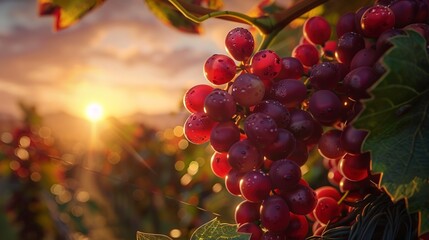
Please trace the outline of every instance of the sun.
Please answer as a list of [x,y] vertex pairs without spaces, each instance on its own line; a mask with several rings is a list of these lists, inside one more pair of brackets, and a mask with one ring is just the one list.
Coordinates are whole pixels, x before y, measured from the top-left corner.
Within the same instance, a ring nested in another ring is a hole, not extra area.
[[93,102],[93,103],[88,104],[86,107],[86,116],[90,121],[95,122],[96,122],[102,119],[103,117],[103,108],[101,104]]

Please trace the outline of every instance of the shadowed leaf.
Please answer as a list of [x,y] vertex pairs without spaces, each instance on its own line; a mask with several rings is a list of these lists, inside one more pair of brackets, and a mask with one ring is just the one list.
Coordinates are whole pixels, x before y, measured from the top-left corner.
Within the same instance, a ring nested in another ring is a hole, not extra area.
[[365,103],[365,109],[354,124],[356,127],[370,130],[370,133],[364,144],[364,149],[371,150],[373,172],[383,172],[382,183],[395,201],[402,198],[407,198],[410,212],[421,211],[421,232],[429,232],[429,182],[428,178],[429,168],[429,57],[426,50],[426,42],[424,38],[414,31],[409,31],[407,35],[395,37],[391,40],[393,47],[382,57],[382,62],[387,71],[370,92],[375,97]]

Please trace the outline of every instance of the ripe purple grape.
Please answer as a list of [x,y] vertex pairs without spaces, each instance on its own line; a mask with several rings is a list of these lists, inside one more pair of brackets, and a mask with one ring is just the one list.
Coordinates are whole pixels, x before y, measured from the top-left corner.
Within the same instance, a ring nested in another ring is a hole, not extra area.
[[248,73],[243,73],[236,78],[232,85],[231,89],[231,94],[236,102],[242,106],[247,107],[253,106],[259,103],[263,99],[265,92],[265,87],[263,82],[256,75]]
[[346,89],[347,93],[351,99],[357,100],[370,97],[367,90],[376,82],[379,76],[373,68],[369,67],[359,67],[349,72],[344,79],[343,83]]
[[350,64],[350,70],[356,69],[356,68],[365,66],[372,67],[376,62],[379,58],[379,55],[375,49],[371,48],[364,48],[357,52],[354,56]]
[[356,32],[355,15],[355,13],[351,12],[349,13],[347,13],[341,16],[337,23],[336,28],[337,37],[339,38],[343,35],[348,32]]
[[216,89],[206,96],[204,103],[204,111],[212,120],[220,122],[230,120],[236,112],[236,104],[233,97],[229,93],[224,90]]
[[309,138],[312,134],[316,124],[314,119],[309,112],[299,109],[292,109],[290,112],[290,117],[291,121],[289,127],[289,129],[294,135],[298,140],[305,140]]
[[288,108],[292,108],[297,106],[301,104],[307,95],[307,90],[303,82],[293,79],[284,79],[274,83],[269,94],[270,98],[278,101]]
[[349,32],[344,34],[338,39],[337,45],[337,49],[335,55],[337,60],[342,63],[349,65],[355,54],[360,50],[364,48],[365,48],[365,42],[363,37],[359,34],[353,32]]
[[326,20],[326,19],[320,16],[313,16],[315,17],[308,18],[305,22],[303,26],[303,33],[305,38],[312,43],[315,44],[323,45],[327,40],[329,40],[331,33],[331,28],[329,24]]
[[232,145],[240,140],[240,130],[237,126],[233,121],[226,121],[220,123],[213,127],[213,128],[210,135],[210,143],[214,150],[220,152],[228,152],[228,151]]
[[240,190],[242,197],[251,202],[261,202],[268,197],[272,189],[272,186],[270,177],[260,170],[254,170],[244,174],[240,181]]
[[215,122],[210,119],[207,115],[207,114],[202,112],[198,112],[190,115],[185,122],[184,127],[184,134],[188,141],[195,144],[202,144],[208,141],[209,141],[210,135],[212,129],[215,124]]
[[268,50],[262,50],[256,53],[255,53],[251,59],[250,66],[250,72],[258,77],[263,80],[271,80],[275,78],[279,73],[282,67],[280,58],[274,51]]
[[242,173],[244,173],[261,167],[263,163],[263,156],[255,146],[249,140],[245,139],[232,145],[228,152],[228,160],[232,168]]
[[295,148],[294,149],[291,154],[289,154],[287,158],[290,160],[291,160],[298,164],[299,166],[303,166],[306,162],[308,158],[308,151],[306,143],[300,140],[296,140]]
[[222,178],[226,177],[226,176],[232,168],[229,163],[227,157],[227,153],[222,153],[216,152],[212,155],[210,163],[211,165],[211,169],[214,174],[219,177]]
[[246,222],[248,223],[244,223],[238,226],[237,231],[238,232],[243,233],[247,233],[251,235],[249,240],[260,240],[263,234],[263,232],[259,225],[255,223],[251,222]]
[[342,148],[340,142],[342,131],[336,129],[332,129],[327,131],[323,134],[319,140],[318,148],[319,152],[323,157],[331,159],[336,159],[342,157],[345,153],[345,152]]
[[319,62],[320,55],[319,52],[315,46],[311,44],[304,43],[297,46],[292,50],[292,54],[291,55],[296,58],[301,62],[303,66],[307,67],[311,67]]
[[299,79],[303,76],[304,72],[304,70],[303,66],[300,61],[296,58],[292,57],[285,57],[281,59],[281,69],[279,73],[276,77],[275,80],[289,79]]
[[274,100],[263,100],[263,101],[259,103],[254,107],[253,112],[258,112],[266,114],[272,118],[276,123],[279,128],[286,128],[289,126],[290,122],[290,114],[287,108],[282,104],[278,101]]
[[379,54],[383,54],[385,52],[391,47],[393,46],[391,42],[390,41],[391,38],[400,35],[404,35],[405,33],[405,31],[400,29],[389,29],[381,34],[378,38],[376,44],[376,49]]
[[314,190],[307,186],[300,184],[298,184],[296,188],[291,191],[285,192],[281,191],[281,196],[286,200],[288,207],[289,205],[290,212],[295,213],[293,214],[305,215],[311,213],[315,207],[317,203],[317,199]]
[[245,120],[244,123],[244,130],[249,140],[253,143],[258,146],[266,146],[273,143],[277,138],[278,134],[278,130],[277,125],[273,119],[269,115],[262,113],[259,112],[250,114]]
[[417,7],[414,1],[411,1],[405,0],[403,1],[394,1],[389,7],[389,9],[394,19],[394,27],[399,28],[405,27],[405,26],[410,24],[413,23],[414,19],[416,15],[416,7]]
[[340,100],[335,93],[329,90],[318,90],[312,94],[309,100],[309,110],[315,119],[321,123],[326,125],[330,125],[339,120],[342,105]]
[[261,204],[245,200],[240,203],[237,206],[235,210],[235,222],[239,225],[248,222],[254,222],[259,220],[260,218],[260,208]]
[[207,95],[209,94],[213,91],[213,87],[212,87],[208,85],[200,84],[202,85],[198,85],[194,86],[187,91],[184,96],[183,101],[185,107],[190,113],[203,112],[204,110],[204,101]]
[[335,88],[338,83],[341,79],[341,77],[339,69],[337,64],[333,62],[324,62],[313,66],[310,71],[310,74],[309,79],[310,83],[313,88],[318,90],[322,89],[326,89],[329,90]]
[[273,187],[282,191],[288,191],[292,190],[296,188],[301,178],[301,171],[299,166],[294,161],[286,159],[282,159],[273,162],[269,171],[269,176],[270,176]]
[[295,138],[291,132],[285,129],[279,128],[278,131],[278,136],[276,141],[269,145],[264,147],[263,152],[265,157],[266,157],[271,160],[277,160],[288,157],[294,150],[295,148],[296,142]]
[[273,195],[264,200],[261,206],[260,212],[261,216],[261,223],[268,231],[279,232],[286,230],[289,223],[290,216],[289,215],[289,208],[287,204],[281,197],[276,195]]
[[361,20],[363,15],[365,11],[371,7],[372,6],[364,6],[360,8],[355,12],[355,24],[356,30],[355,32],[362,35],[363,33],[361,26]]
[[252,35],[247,29],[239,27],[232,29],[227,35],[225,41],[225,45],[228,52],[235,60],[240,61],[245,61],[252,55],[254,48],[254,39]]
[[383,32],[389,29],[392,29],[395,25],[395,16],[391,9],[385,6],[381,5],[376,5],[367,9],[363,14],[361,20],[361,26],[364,36],[369,37],[376,38]]
[[364,130],[361,130],[357,129],[350,125],[347,125],[343,130],[340,140],[341,146],[346,152],[354,154],[359,154],[361,151],[363,142],[368,134],[368,132]]

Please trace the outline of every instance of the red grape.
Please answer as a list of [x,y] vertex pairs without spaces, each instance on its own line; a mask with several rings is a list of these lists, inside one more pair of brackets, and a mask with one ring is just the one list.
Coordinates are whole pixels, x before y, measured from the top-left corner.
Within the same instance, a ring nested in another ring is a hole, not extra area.
[[326,19],[320,16],[315,16],[310,18],[309,18],[304,22],[303,29],[303,33],[305,38],[312,43],[315,44],[323,45],[327,40],[329,40],[331,33],[331,28],[329,24],[326,20]]
[[260,78],[264,80],[271,80],[276,77],[279,73],[282,67],[281,63],[280,58],[274,51],[268,50],[261,50],[253,55],[250,65],[250,72],[254,74]]
[[313,88],[318,90],[321,89],[325,89],[329,90],[334,88],[338,83],[341,79],[340,70],[339,72],[338,66],[336,63],[332,62],[324,62],[313,66],[310,71],[310,74],[309,79],[310,83]]
[[232,80],[236,73],[236,66],[234,61],[229,57],[225,55],[219,54],[214,54],[205,62],[204,69],[204,74],[207,79],[214,84],[219,85],[224,84]]
[[340,208],[336,200],[330,197],[321,197],[323,198],[319,198],[316,206],[314,210],[313,209],[313,213],[317,221],[325,225],[329,222],[334,220],[340,216]]
[[245,173],[238,171],[240,170],[232,169],[231,169],[225,177],[225,186],[228,192],[233,195],[240,196],[241,194],[239,184],[241,179],[244,174]]
[[343,14],[337,22],[336,29],[337,37],[339,38],[343,35],[348,32],[356,32],[355,17],[355,13],[351,12],[349,13]]
[[278,127],[285,128],[289,126],[290,122],[290,114],[287,108],[282,104],[278,101],[274,100],[263,100],[263,101],[256,105],[254,109],[253,108],[253,112],[260,112],[266,114],[272,118],[276,123]]
[[285,57],[281,59],[281,69],[279,73],[276,77],[275,79],[277,80],[288,79],[299,79],[303,76],[304,72],[304,70],[303,66],[300,61],[296,58],[292,57]]
[[309,100],[309,110],[315,119],[321,123],[325,125],[330,125],[339,120],[340,115],[340,111],[342,106],[340,99],[338,98],[336,94],[329,90],[318,90],[312,94]]
[[365,43],[364,38],[360,35],[354,32],[350,32],[343,34],[338,40],[337,44],[337,49],[335,54],[336,58],[339,62],[344,63],[348,65],[350,64],[355,54],[360,50],[364,48],[365,48]]
[[345,153],[345,152],[342,148],[340,143],[340,139],[342,132],[342,131],[336,129],[332,129],[327,131],[323,134],[319,140],[318,148],[321,155],[326,158],[335,159],[342,157]]
[[298,184],[296,188],[291,191],[286,192],[284,191],[281,192],[281,196],[286,200],[288,207],[289,205],[290,212],[301,215],[305,215],[308,214],[313,211],[314,207],[316,206],[317,200],[315,192],[309,186],[301,185],[303,184]]
[[254,202],[261,202],[268,197],[271,191],[272,187],[271,181],[270,177],[263,172],[259,170],[254,170],[244,174],[240,181],[240,190],[242,197],[249,201]]
[[204,111],[212,120],[220,122],[230,120],[236,112],[236,104],[233,97],[229,93],[224,90],[218,89],[213,90],[205,99],[204,104]]
[[222,153],[216,152],[212,155],[211,160],[211,169],[213,173],[217,176],[221,178],[224,178],[232,168],[231,167],[228,161],[226,153]]
[[290,214],[290,219],[289,224],[286,230],[286,236],[291,239],[305,239],[306,235],[307,235],[309,226],[306,217],[303,215],[299,215],[291,213]]
[[202,85],[198,85],[194,86],[187,91],[184,96],[183,102],[185,107],[190,113],[203,112],[204,110],[204,101],[207,95],[211,93],[213,91],[213,87],[212,87],[208,85],[200,84]]
[[261,217],[261,223],[268,231],[279,232],[286,230],[287,226],[288,226],[290,217],[288,204],[279,196],[273,194],[263,201],[260,211]]
[[263,152],[266,157],[271,160],[278,160],[283,158],[287,158],[293,151],[295,148],[296,143],[296,139],[295,138],[291,132],[285,129],[279,128],[278,131],[278,136],[276,141],[271,144],[264,147]]
[[239,225],[248,222],[254,222],[259,220],[260,218],[260,208],[261,204],[245,200],[240,203],[237,206],[235,210],[235,222]]
[[259,103],[263,99],[265,92],[265,88],[264,83],[260,80],[258,76],[248,73],[243,73],[236,78],[233,83],[231,89],[231,94],[236,102],[242,106],[247,107],[253,106]]
[[250,114],[245,120],[244,123],[244,130],[249,140],[256,145],[263,147],[273,143],[277,138],[278,134],[278,130],[277,125],[273,119],[269,115],[259,112]]
[[306,87],[303,82],[292,79],[284,79],[274,83],[269,94],[270,98],[278,101],[288,108],[292,108],[297,106],[301,104],[307,95],[307,91]]
[[249,240],[260,240],[263,234],[263,232],[259,225],[256,225],[258,224],[251,222],[247,222],[249,223],[245,223],[238,226],[237,231],[237,232],[244,233],[250,233],[251,236],[250,236]]
[[370,166],[370,162],[371,160],[369,151],[364,153],[356,155],[348,154],[347,154],[340,160],[338,168],[344,177],[352,181],[359,181],[363,180],[369,176]]
[[364,36],[369,37],[376,38],[383,32],[389,29],[392,29],[395,25],[395,16],[391,9],[385,6],[381,5],[376,5],[367,9],[363,14],[361,20],[361,26]]
[[292,57],[299,59],[303,66],[307,67],[311,67],[319,62],[319,58],[320,56],[319,52],[315,46],[311,44],[305,44],[305,43],[297,46],[293,49],[292,53]]
[[213,127],[213,128],[210,135],[210,143],[214,150],[220,152],[228,152],[229,148],[236,142],[240,141],[240,130],[237,126],[233,121],[226,121],[220,123]]
[[244,61],[248,59],[252,54],[254,49],[254,39],[252,35],[247,29],[239,27],[232,29],[227,35],[225,41],[225,45],[228,52],[235,60],[240,61]]
[[232,168],[242,173],[244,173],[261,167],[263,163],[263,157],[257,148],[249,141],[249,140],[245,139],[240,141],[233,144],[228,152],[228,160]]
[[197,112],[190,115],[185,122],[184,127],[184,134],[188,141],[195,144],[201,144],[206,142],[209,141],[210,135],[212,129],[215,124],[215,122],[210,119],[205,113],[201,112]]

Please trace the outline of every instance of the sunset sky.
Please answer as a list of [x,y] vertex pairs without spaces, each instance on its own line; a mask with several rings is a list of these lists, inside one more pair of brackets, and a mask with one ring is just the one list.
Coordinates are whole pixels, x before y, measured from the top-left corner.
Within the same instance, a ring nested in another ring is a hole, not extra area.
[[[210,20],[202,25],[206,29],[202,35],[185,34],[164,25],[148,10],[143,0],[109,0],[83,18],[80,22],[65,30],[58,32],[53,32],[53,18],[37,16],[37,0],[0,0],[0,114],[20,116],[20,111],[17,102],[22,101],[35,106],[41,114],[63,111],[81,117],[85,115],[85,107],[92,102],[99,102],[103,107],[106,115],[123,116],[138,112],[153,114],[178,111],[184,91],[195,84],[208,83],[204,78],[202,68],[205,60],[213,53],[225,53],[223,42],[227,32],[239,24],[216,20]],[[247,6],[238,0],[225,1],[225,7],[232,10],[247,11],[254,1],[246,1]]]

